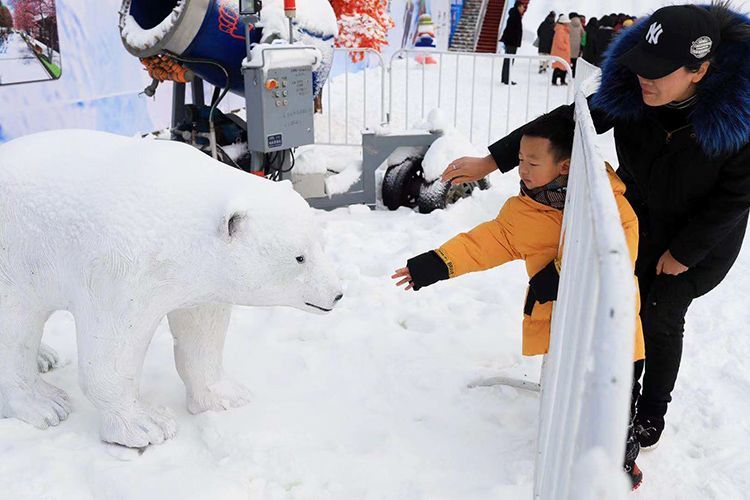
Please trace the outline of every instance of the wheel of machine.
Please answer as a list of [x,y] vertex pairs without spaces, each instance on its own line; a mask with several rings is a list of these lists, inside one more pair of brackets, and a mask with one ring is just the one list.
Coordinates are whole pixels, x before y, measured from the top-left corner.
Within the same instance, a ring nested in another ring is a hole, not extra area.
[[488,178],[483,178],[476,182],[465,183],[454,185],[437,180],[430,184],[424,184],[421,189],[418,204],[420,213],[426,214],[438,209],[443,209],[461,199],[469,197],[477,187],[481,190],[489,189],[490,185]]
[[423,181],[422,158],[408,158],[401,163],[389,167],[384,177],[382,187],[382,196],[383,204],[390,210],[395,210],[402,206],[412,208],[417,207]]

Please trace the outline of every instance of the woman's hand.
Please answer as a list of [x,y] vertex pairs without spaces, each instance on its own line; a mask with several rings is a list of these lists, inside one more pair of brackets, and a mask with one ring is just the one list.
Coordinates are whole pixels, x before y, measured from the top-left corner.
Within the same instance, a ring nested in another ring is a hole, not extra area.
[[689,269],[674,258],[668,249],[661,257],[658,262],[656,268],[656,274],[666,274],[675,276],[683,273]]
[[413,288],[413,284],[409,269],[405,267],[405,268],[398,269],[395,273],[391,278],[394,279],[401,279],[396,284],[396,286],[401,286],[407,284],[405,291],[411,290]]
[[474,182],[479,180],[487,176],[498,168],[492,156],[489,155],[483,158],[477,157],[463,157],[451,162],[443,173],[441,180],[444,182],[450,182],[455,185],[463,183]]

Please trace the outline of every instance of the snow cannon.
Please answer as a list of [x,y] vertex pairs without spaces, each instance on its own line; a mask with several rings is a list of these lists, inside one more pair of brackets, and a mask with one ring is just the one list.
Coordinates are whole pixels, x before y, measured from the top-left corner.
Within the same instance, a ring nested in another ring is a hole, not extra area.
[[[246,89],[241,65],[247,54],[245,34],[247,26],[242,22],[238,0],[124,0],[121,7],[119,27],[123,45],[128,52],[141,59],[167,54],[183,64],[199,77],[215,86],[243,96]],[[247,44],[270,43],[276,40],[287,40],[291,35],[296,43],[316,47],[323,57],[313,72],[313,93],[318,95],[327,78],[333,58],[333,44],[336,33],[336,18],[327,0],[307,0],[308,8],[300,10],[289,0],[267,0],[260,11],[260,22],[250,27]]]

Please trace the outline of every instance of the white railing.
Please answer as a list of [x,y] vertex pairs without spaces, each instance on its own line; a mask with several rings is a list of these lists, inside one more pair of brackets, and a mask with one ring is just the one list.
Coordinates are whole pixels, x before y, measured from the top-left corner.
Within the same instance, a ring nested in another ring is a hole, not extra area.
[[[336,48],[334,52],[333,63],[343,60],[344,73],[328,79],[322,92],[323,113],[316,115],[315,128],[316,143],[334,145],[361,145],[361,132],[365,129],[374,129],[386,122],[386,78],[387,68],[381,54],[370,48]],[[353,73],[348,70],[356,64],[352,62],[352,55],[361,55],[363,70]]]
[[[379,53],[369,49],[336,49],[334,57],[347,71],[351,66],[350,53],[363,53],[369,62],[362,71],[354,73],[345,72],[329,79],[323,90],[323,114],[316,115],[316,144],[361,145],[361,131],[385,124],[400,130],[412,128],[417,121],[425,118],[432,109],[439,108],[455,127],[472,141],[491,143],[532,119],[558,106],[572,102],[574,86],[571,78],[567,88],[556,88],[551,86],[551,72],[538,74],[539,61],[560,62],[571,75],[570,66],[564,60],[551,56],[535,56],[429,51],[414,49],[403,49],[395,52],[386,65]],[[501,85],[501,72],[504,59],[516,61],[510,75],[519,82],[516,86]],[[415,60],[418,56],[435,58],[436,64],[423,64]]]
[[595,92],[598,88],[601,76],[601,69],[581,57],[577,59],[576,76],[576,89],[581,91],[587,96]]
[[[524,55],[420,51],[416,49],[402,49],[392,55],[389,66],[389,103],[388,122],[393,127],[407,129],[413,126],[413,121],[425,118],[427,113],[434,108],[440,108],[453,123],[454,127],[470,138],[470,142],[477,140],[490,144],[532,119],[561,105],[571,102],[574,89],[571,80],[565,91],[553,88],[551,84],[551,73],[538,74],[539,61],[561,62],[569,74],[573,74],[567,62],[554,56],[528,56]],[[502,63],[505,59],[517,62],[511,70],[511,80],[518,79],[518,85],[502,85],[501,80]],[[429,55],[436,59],[437,64],[427,65],[414,62],[417,55]],[[542,101],[537,97],[541,95],[546,96]]]
[[576,130],[561,241],[563,257],[559,295],[553,311],[550,351],[544,362],[535,483],[535,499],[556,500],[591,498],[618,498],[626,492],[622,469],[631,391],[636,310],[636,293],[631,262],[618,210],[604,163],[595,146],[595,131],[584,94],[576,93]]

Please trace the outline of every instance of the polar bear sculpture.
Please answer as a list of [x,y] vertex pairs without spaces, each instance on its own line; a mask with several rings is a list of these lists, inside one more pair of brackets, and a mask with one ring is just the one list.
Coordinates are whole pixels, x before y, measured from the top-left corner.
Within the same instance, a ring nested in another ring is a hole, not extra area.
[[174,337],[176,367],[186,386],[189,409],[192,413],[238,406],[246,402],[246,389],[223,378],[222,352],[232,304],[252,306],[286,305],[313,312],[330,311],[342,296],[339,281],[323,251],[310,206],[286,183],[275,183],[228,167],[185,144],[167,141],[133,139],[95,131],[72,130],[38,133],[0,145],[0,416],[18,418],[42,429],[66,419],[71,409],[66,393],[41,379],[37,360],[44,323],[55,310],[69,310],[76,319],[80,387],[101,414],[100,434],[104,441],[135,447],[161,442],[175,434],[175,424],[167,412],[148,407],[140,400],[139,385],[144,356],[158,324],[166,314]]

